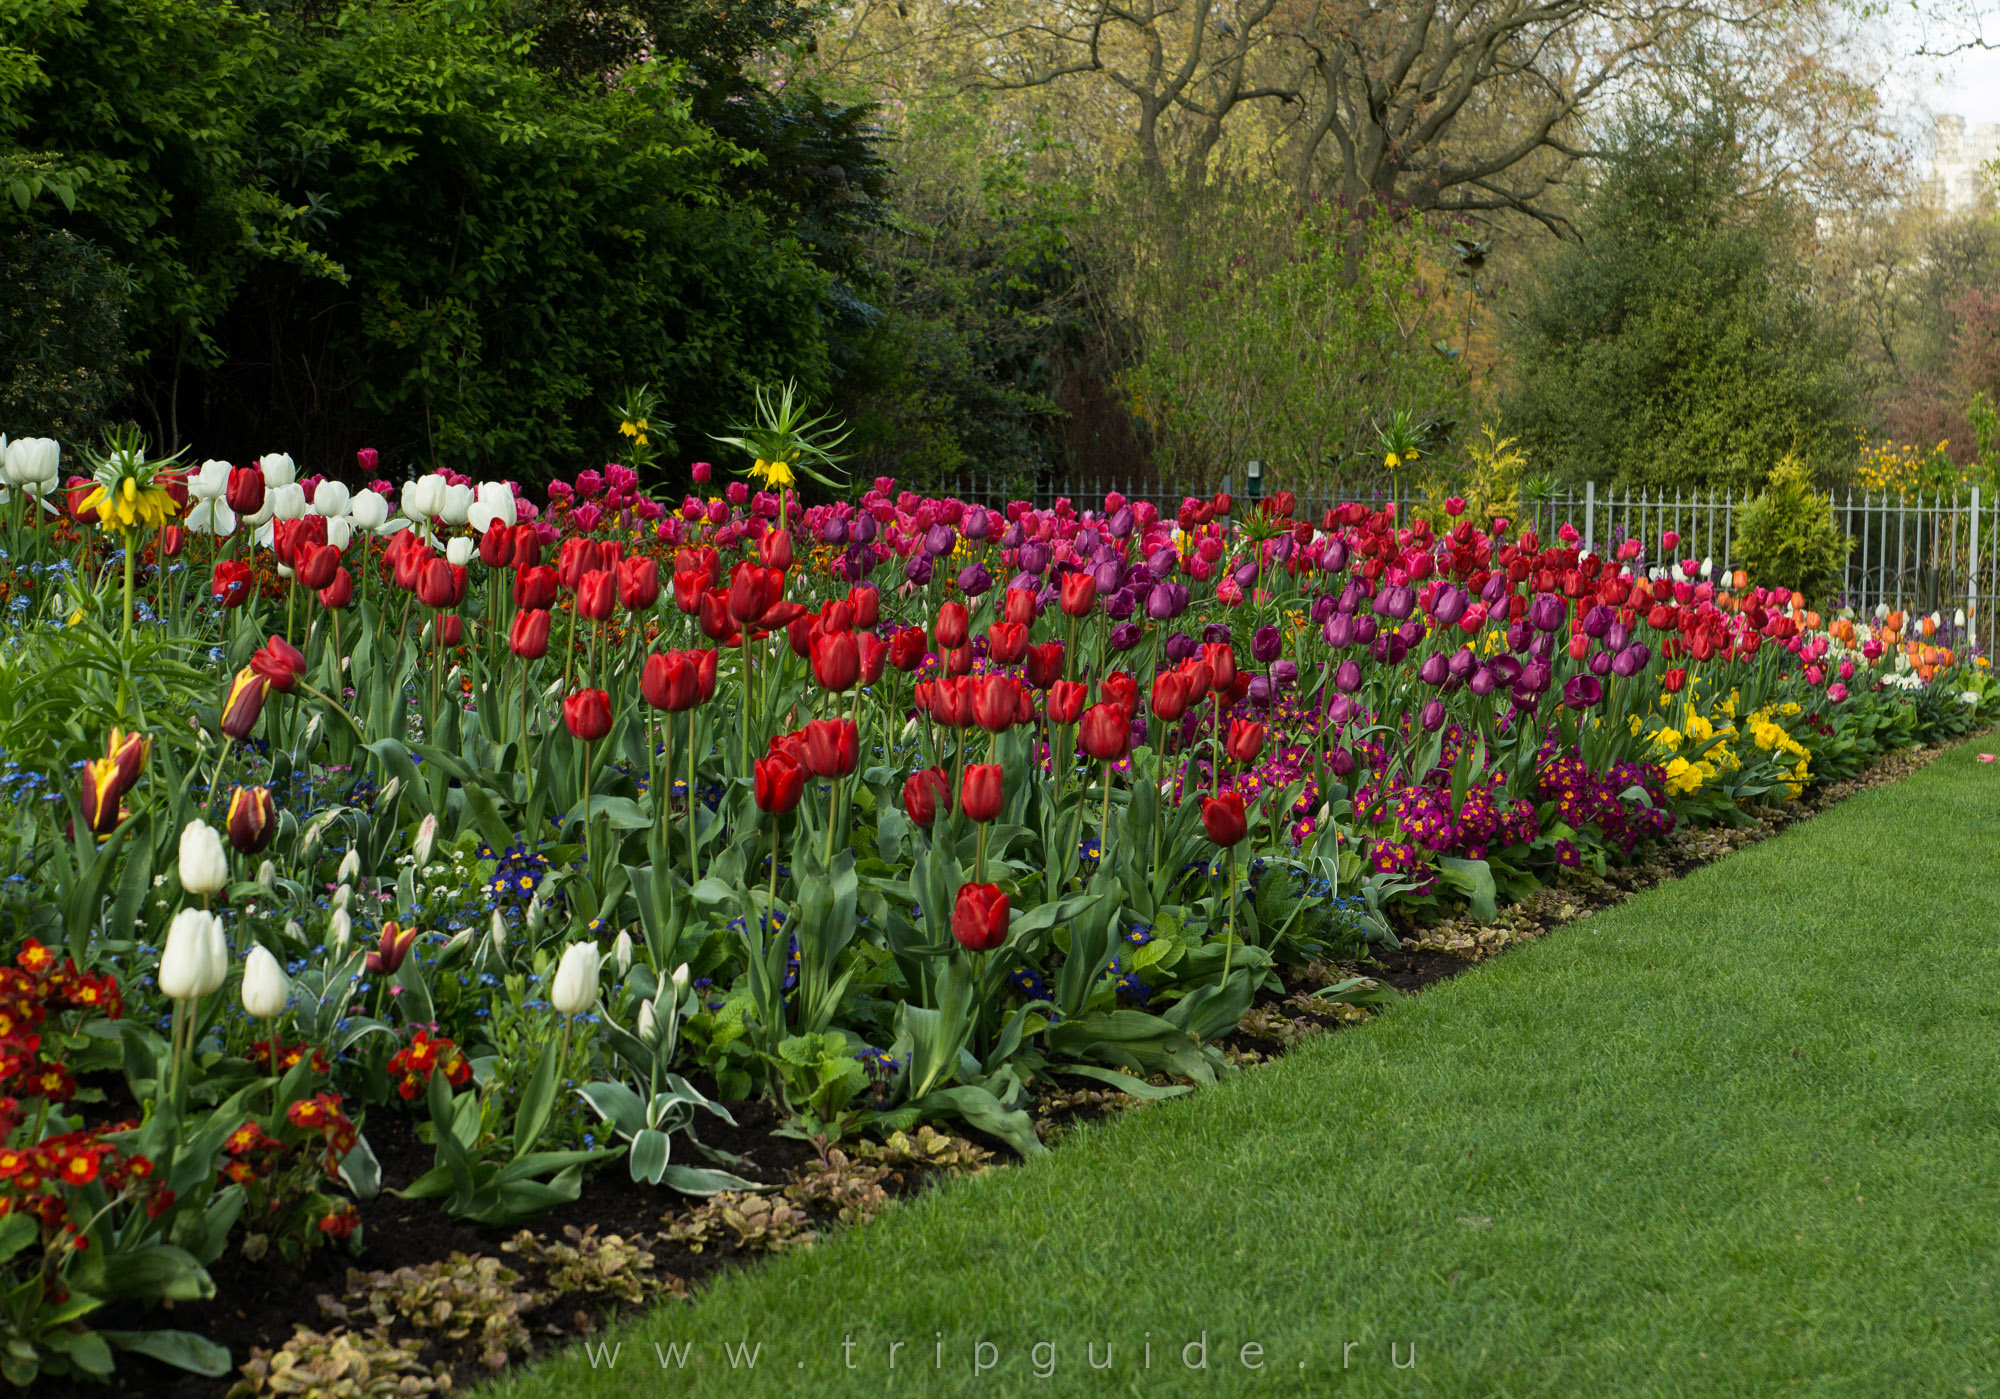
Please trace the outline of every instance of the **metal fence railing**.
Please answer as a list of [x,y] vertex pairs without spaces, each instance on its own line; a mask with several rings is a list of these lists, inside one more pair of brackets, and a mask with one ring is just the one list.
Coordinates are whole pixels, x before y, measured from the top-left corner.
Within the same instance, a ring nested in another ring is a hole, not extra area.
[[[1880,607],[1939,615],[1953,641],[1990,655],[2000,641],[2000,615],[1986,603],[2000,594],[2000,500],[1984,500],[1978,486],[1958,494],[1829,492],[1828,501],[1836,526],[1851,540],[1834,603],[1864,614]],[[1625,539],[1640,539],[1656,561],[1662,536],[1670,531],[1680,536],[1674,556],[1709,561],[1717,578],[1739,567],[1740,513],[1754,497],[1741,491],[1679,491],[1605,488],[1589,483],[1524,501],[1517,526],[1531,526],[1547,541],[1567,522],[1578,531],[1586,548],[1609,555]],[[1099,507],[1106,492],[1115,490],[1131,501],[1148,501],[1170,515],[1188,493],[1160,481],[1103,479],[1049,483],[1019,494],[985,483],[963,481],[945,493],[995,509],[1018,497],[1044,509],[1067,497],[1080,509]],[[1425,491],[1376,489],[1341,493],[1295,492],[1297,518],[1318,521],[1329,507],[1343,502],[1429,504]],[[1230,477],[1219,488],[1232,489]]]

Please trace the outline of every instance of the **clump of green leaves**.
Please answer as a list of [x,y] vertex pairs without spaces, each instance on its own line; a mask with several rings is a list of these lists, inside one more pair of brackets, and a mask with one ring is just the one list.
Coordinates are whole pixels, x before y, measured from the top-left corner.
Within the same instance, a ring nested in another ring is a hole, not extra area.
[[902,1131],[895,1132],[879,1145],[860,1143],[852,1148],[855,1156],[893,1167],[909,1166],[958,1174],[978,1174],[987,1168],[994,1154],[965,1139],[939,1132],[927,1125],[921,1125],[913,1134]]
[[724,1192],[698,1206],[685,1217],[671,1218],[662,1238],[696,1253],[731,1243],[746,1253],[779,1253],[795,1247],[809,1246],[814,1237],[810,1219],[804,1211],[784,1199],[742,1192]]
[[1774,469],[1764,492],[1754,499],[1742,514],[1735,550],[1756,585],[1794,589],[1815,603],[1825,600],[1854,541],[1835,526],[1830,500],[1819,492],[1807,463],[1790,453]]
[[847,1153],[820,1140],[820,1158],[798,1169],[796,1181],[783,1192],[787,1198],[801,1205],[816,1205],[834,1212],[841,1221],[851,1225],[867,1223],[889,1206],[890,1200],[883,1183],[895,1175],[890,1166],[876,1161],[856,1160]]
[[595,1224],[582,1231],[572,1224],[563,1230],[568,1242],[552,1242],[524,1229],[501,1248],[544,1267],[546,1284],[559,1299],[578,1295],[592,1299],[619,1300],[636,1305],[659,1293],[686,1296],[686,1284],[676,1276],[654,1272],[655,1256],[635,1240],[629,1241],[618,1235],[597,1236]]
[[453,1383],[449,1370],[431,1371],[420,1357],[426,1343],[420,1340],[391,1341],[381,1329],[363,1333],[342,1330],[327,1334],[300,1327],[294,1337],[274,1352],[254,1347],[250,1360],[241,1367],[242,1378],[228,1393],[227,1399],[254,1399],[267,1395],[309,1395],[316,1399],[374,1399],[387,1394],[404,1399],[449,1392]]
[[538,1294],[517,1288],[521,1275],[494,1258],[453,1253],[447,1260],[387,1272],[350,1270],[345,1303],[322,1297],[321,1308],[338,1320],[350,1320],[354,1307],[364,1308],[383,1328],[399,1319],[421,1330],[437,1331],[446,1340],[477,1343],[482,1364],[495,1371],[507,1365],[511,1351],[526,1355],[532,1344],[522,1315],[541,1304]]

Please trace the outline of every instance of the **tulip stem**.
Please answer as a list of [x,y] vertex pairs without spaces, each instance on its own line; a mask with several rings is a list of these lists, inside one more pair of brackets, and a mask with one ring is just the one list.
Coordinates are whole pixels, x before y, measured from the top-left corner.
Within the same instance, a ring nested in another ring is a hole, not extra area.
[[1236,900],[1236,845],[1228,846],[1228,882],[1225,894],[1228,901],[1225,930],[1225,958],[1220,986],[1226,990],[1231,968],[1234,939],[1233,929]]
[[1113,782],[1112,762],[1106,761],[1103,766],[1104,782],[1104,791],[1100,824],[1100,847],[1098,855],[1099,869],[1103,868],[1108,848],[1108,824]]
[[586,741],[582,744],[583,752],[583,792],[582,809],[583,841],[586,873],[590,875],[591,867],[590,811],[592,767],[590,742]]
[[696,825],[697,807],[695,780],[695,723],[693,711],[689,710],[687,754],[688,790],[687,797],[688,833],[690,856],[690,883],[698,882],[700,876],[698,857]]

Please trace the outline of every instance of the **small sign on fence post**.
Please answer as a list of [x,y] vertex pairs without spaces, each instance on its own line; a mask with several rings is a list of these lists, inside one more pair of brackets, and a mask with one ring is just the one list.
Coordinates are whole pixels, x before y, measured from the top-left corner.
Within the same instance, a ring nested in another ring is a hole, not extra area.
[[1250,459],[1246,464],[1246,495],[1253,504],[1263,497],[1263,461],[1259,459]]

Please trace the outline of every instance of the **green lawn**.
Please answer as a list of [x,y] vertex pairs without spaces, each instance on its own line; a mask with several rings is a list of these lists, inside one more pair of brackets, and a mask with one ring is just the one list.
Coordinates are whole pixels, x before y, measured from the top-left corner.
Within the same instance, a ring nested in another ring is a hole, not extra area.
[[[616,1366],[595,1369],[577,1350],[502,1385],[506,1399],[593,1394],[815,1395],[1336,1393],[1465,1395],[1984,1394],[2000,1392],[2000,1122],[2000,956],[2000,769],[1975,762],[1976,741],[1903,783],[1866,792],[1777,838],[1587,920],[1233,1082],[1075,1135],[1045,1161],[955,1184],[800,1256],[753,1269],[615,1334]],[[684,1368],[659,1361],[655,1345],[689,1345]],[[733,1369],[725,1345],[762,1347]]]

